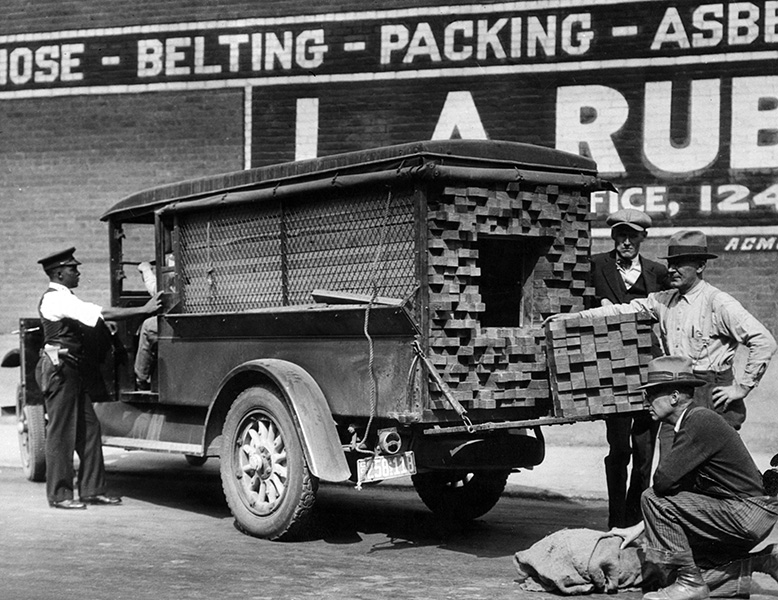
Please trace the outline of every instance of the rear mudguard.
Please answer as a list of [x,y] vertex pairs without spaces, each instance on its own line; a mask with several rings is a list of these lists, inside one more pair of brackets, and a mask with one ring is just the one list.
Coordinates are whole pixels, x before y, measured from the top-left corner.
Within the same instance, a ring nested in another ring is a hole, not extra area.
[[313,475],[322,480],[329,481],[346,481],[351,475],[328,403],[321,389],[311,375],[297,364],[277,359],[259,359],[244,363],[231,371],[222,381],[217,399],[212,405],[208,417],[209,424],[220,403],[219,399],[231,394],[229,390],[234,388],[234,382],[245,380],[246,376],[258,375],[260,379],[272,382],[282,394],[295,419],[309,466]]

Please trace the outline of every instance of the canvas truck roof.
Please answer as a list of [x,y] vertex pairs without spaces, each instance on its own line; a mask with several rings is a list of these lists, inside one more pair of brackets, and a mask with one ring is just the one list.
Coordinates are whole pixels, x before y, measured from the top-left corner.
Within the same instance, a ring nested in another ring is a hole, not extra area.
[[501,179],[532,180],[572,185],[594,189],[605,189],[611,186],[596,177],[596,163],[588,158],[544,147],[515,142],[479,140],[446,140],[416,142],[353,152],[203,177],[160,186],[135,193],[118,202],[101,216],[101,220],[117,219],[124,220],[147,219],[159,209],[178,210],[201,207],[205,204],[255,201],[296,191],[309,191],[391,178],[407,177],[442,176],[476,177],[478,173]]

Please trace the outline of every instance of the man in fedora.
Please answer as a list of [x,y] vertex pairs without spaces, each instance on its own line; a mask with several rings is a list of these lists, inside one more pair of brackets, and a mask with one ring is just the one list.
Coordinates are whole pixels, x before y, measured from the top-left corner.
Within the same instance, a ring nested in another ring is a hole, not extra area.
[[[611,236],[615,245],[611,251],[591,256],[590,277],[591,285],[594,289],[596,305],[623,304],[637,298],[644,298],[650,293],[664,289],[667,271],[664,265],[641,256],[640,248],[652,223],[650,216],[636,209],[624,209],[611,214],[605,222],[611,227]],[[641,521],[640,501],[641,493],[649,486],[652,458],[658,425],[653,422],[647,412],[609,414],[605,419],[609,453],[604,460],[609,503],[608,527],[626,527]],[[628,468],[632,461],[631,477],[628,478]]]
[[[645,298],[632,299],[629,303],[595,308],[573,313],[554,315],[551,319],[577,317],[588,317],[645,312],[658,322],[663,352],[667,355],[685,356],[692,361],[695,376],[706,384],[698,388],[695,398],[699,404],[719,412],[732,427],[739,429],[745,419],[746,410],[743,400],[758,383],[776,349],[776,342],[772,334],[734,298],[703,280],[703,273],[709,260],[717,256],[708,252],[706,236],[700,231],[681,231],[670,238],[666,259],[668,264],[668,290],[651,293]],[[749,350],[740,379],[734,379],[732,365],[736,350],[740,344]]]
[[[77,267],[80,263],[74,256],[75,248],[71,247],[48,256],[38,261],[49,278],[49,286],[38,305],[43,329],[44,344],[36,369],[36,379],[43,394],[47,415],[46,438],[46,490],[50,506],[62,509],[85,509],[87,504],[115,505],[121,503],[121,498],[105,495],[105,476],[100,427],[92,405],[93,396],[100,387],[95,384],[99,375],[97,353],[89,344],[97,339],[94,332],[104,325],[103,321],[124,319],[154,313],[160,306],[159,294],[154,296],[142,307],[103,307],[78,299],[72,291],[78,286],[80,275]],[[79,455],[78,485],[80,501],[74,500],[74,451]]]
[[757,545],[768,537],[778,518],[778,499],[764,494],[761,475],[738,433],[715,411],[693,404],[694,391],[707,383],[695,375],[689,357],[665,356],[652,360],[648,365],[646,383],[638,388],[644,392],[644,403],[654,419],[670,427],[674,434],[671,449],[661,454],[652,487],[644,492],[642,498],[643,521],[630,528],[611,531],[624,538],[623,548],[645,534],[645,562],[665,583],[675,577],[674,582],[658,591],[646,594],[643,600],[700,600],[710,597],[748,597],[752,570],[768,573],[778,581],[778,556],[771,546],[752,554]]

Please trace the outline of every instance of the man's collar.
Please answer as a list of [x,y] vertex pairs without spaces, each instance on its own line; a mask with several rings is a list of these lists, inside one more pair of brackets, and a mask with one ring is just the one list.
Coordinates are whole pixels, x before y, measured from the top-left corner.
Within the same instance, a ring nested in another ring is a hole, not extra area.
[[49,282],[49,287],[58,291],[65,291],[72,294],[71,290],[67,287],[61,284],[54,282]]
[[636,255],[631,261],[627,261],[623,259],[616,254],[616,263],[619,264],[625,261],[625,266],[622,268],[628,269],[633,268],[640,265],[640,254]]
[[675,424],[674,429],[675,433],[677,433],[680,429],[683,420],[691,407],[690,403],[683,411]]
[[680,296],[687,298],[689,301],[703,292],[707,284],[704,280],[700,279],[692,288],[683,294],[680,294]]

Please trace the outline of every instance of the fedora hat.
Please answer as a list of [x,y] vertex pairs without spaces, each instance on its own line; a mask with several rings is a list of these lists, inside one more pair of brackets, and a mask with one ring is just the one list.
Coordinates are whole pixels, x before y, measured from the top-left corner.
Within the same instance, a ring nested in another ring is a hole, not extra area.
[[646,382],[635,389],[642,390],[651,389],[661,386],[674,386],[672,385],[697,387],[707,384],[704,380],[699,379],[694,376],[691,359],[678,356],[663,356],[654,359],[648,363],[647,371]]
[[681,257],[693,257],[709,259],[717,258],[717,255],[708,252],[707,241],[706,237],[703,232],[696,230],[685,230],[674,234],[670,239],[668,245],[668,255],[663,258],[668,260]]
[[608,216],[606,222],[612,229],[621,226],[625,226],[640,232],[647,230],[651,226],[652,222],[651,218],[644,212],[634,209],[622,209]]

